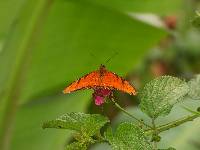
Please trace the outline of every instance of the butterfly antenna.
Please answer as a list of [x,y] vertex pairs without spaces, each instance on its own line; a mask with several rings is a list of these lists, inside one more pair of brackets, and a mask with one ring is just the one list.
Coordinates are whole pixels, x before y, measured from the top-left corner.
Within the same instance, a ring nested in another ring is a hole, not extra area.
[[106,64],[112,59],[120,53],[116,52],[114,54],[106,60]]
[[95,58],[97,58],[97,56],[91,52],[90,51],[90,55]]
[[90,56],[96,60],[96,61],[101,62],[99,58],[100,57],[97,57],[94,53],[90,52]]

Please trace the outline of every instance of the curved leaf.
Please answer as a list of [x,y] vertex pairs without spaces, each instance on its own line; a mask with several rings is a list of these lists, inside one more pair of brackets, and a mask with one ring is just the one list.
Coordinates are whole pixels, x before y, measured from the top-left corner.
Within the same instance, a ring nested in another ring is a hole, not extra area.
[[54,128],[65,129],[69,129],[78,131],[82,133],[86,133],[88,136],[92,136],[96,134],[100,129],[102,127],[108,122],[109,122],[108,118],[105,117],[101,115],[97,114],[86,114],[78,112],[73,112],[63,115],[57,119],[56,120],[48,121],[43,124],[43,128]]

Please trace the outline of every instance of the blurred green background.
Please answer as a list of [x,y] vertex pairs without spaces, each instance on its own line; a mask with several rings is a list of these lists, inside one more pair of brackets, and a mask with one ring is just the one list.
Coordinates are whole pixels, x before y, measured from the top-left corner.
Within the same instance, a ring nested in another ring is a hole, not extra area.
[[[109,116],[113,123],[113,127],[120,120],[128,120],[127,116],[117,114],[119,113],[110,105],[106,104],[103,111],[95,106],[91,98],[91,91],[80,91],[67,95],[62,94],[63,88],[73,81],[90,71],[98,69],[100,64],[105,64],[108,69],[128,79],[139,89],[147,82],[151,79],[161,75],[168,74],[187,79],[189,79],[200,72],[200,30],[193,27],[190,21],[195,17],[195,12],[200,6],[199,0],[82,0],[0,0],[0,150],[62,150],[67,143],[72,139],[71,132],[64,130],[42,130],[41,126],[43,121],[53,119],[62,114],[73,111],[77,112],[98,113],[102,113]],[[176,129],[170,130],[168,134],[164,134],[162,142],[179,150],[200,150],[200,119],[194,121]],[[141,114],[135,107],[138,103],[137,99],[121,93],[115,93],[123,106],[128,107],[132,111]],[[177,108],[168,119],[172,120],[185,114]],[[91,149],[111,149],[105,144],[92,146]],[[196,101],[186,100],[193,107],[197,106]],[[108,63],[105,62],[110,59]]]

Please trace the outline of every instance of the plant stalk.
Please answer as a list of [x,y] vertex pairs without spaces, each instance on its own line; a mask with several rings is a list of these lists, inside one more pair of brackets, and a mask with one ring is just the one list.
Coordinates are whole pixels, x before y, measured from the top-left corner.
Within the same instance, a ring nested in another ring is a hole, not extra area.
[[112,98],[113,99],[111,99],[113,103],[114,103],[117,108],[126,114],[140,123],[149,128],[151,129],[153,128],[149,125],[145,123],[136,117],[131,114],[123,108]]
[[[200,115],[194,114],[196,115],[193,115],[187,116],[177,120],[171,122],[157,127],[156,129],[157,133],[161,133],[162,132],[178,126],[186,122],[191,121],[192,121],[197,118],[200,117]],[[147,130],[145,132],[146,135],[150,135],[155,131],[151,129]]]

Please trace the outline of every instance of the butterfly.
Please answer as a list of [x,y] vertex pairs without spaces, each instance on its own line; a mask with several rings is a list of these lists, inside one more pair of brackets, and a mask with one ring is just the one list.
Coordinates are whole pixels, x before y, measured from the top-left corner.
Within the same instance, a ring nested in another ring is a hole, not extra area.
[[88,74],[87,74],[76,81],[73,82],[63,90],[63,93],[70,93],[78,90],[85,89],[92,89],[94,90],[93,97],[95,100],[95,104],[97,105],[101,105],[104,103],[104,99],[107,97],[109,97],[111,98],[113,94],[113,90],[118,90],[127,93],[131,95],[136,95],[136,91],[134,87],[126,80],[114,73],[110,71],[108,71],[104,65],[100,65],[100,68],[97,70],[93,71]]

